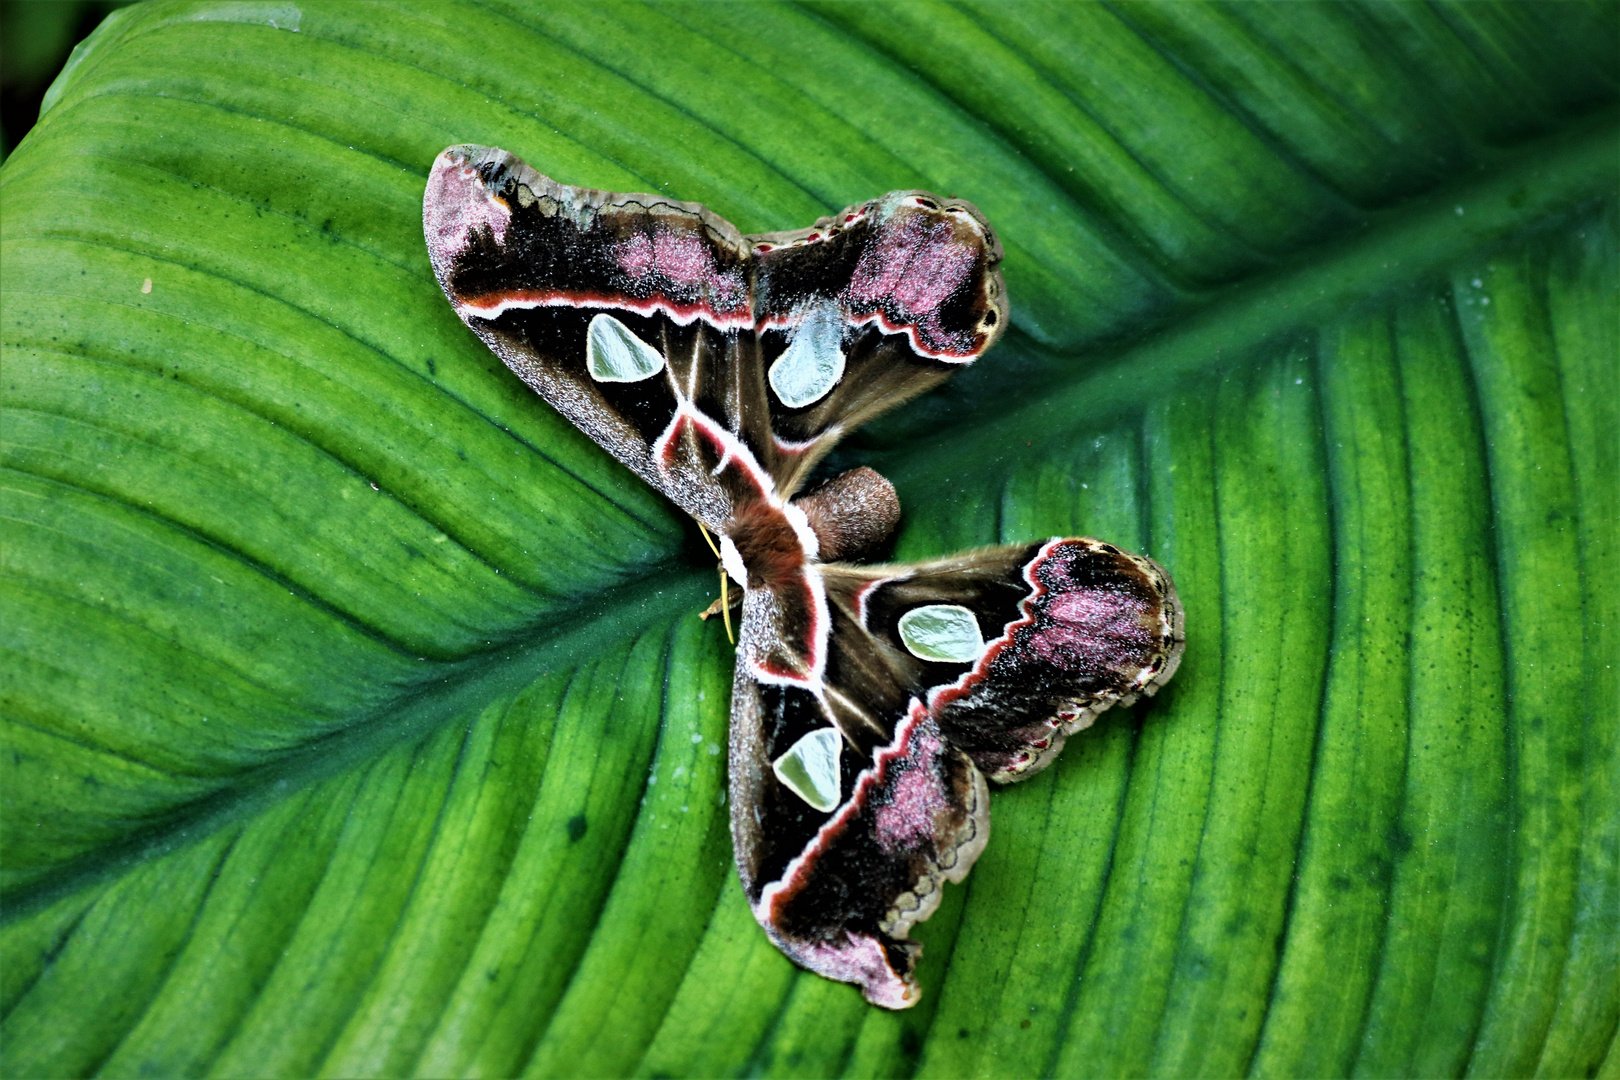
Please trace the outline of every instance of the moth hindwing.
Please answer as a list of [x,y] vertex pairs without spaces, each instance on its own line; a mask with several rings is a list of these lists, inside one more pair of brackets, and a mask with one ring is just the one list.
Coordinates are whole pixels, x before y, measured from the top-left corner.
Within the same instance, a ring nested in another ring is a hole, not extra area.
[[937,907],[943,882],[962,880],[989,838],[987,784],[1032,776],[1103,710],[1153,692],[1174,673],[1183,642],[1181,610],[1169,577],[1156,563],[1093,539],[1060,538],[910,565],[856,565],[887,538],[900,517],[895,489],[872,469],[857,468],[805,493],[811,469],[846,432],[976,360],[1005,330],[1008,310],[996,235],[972,204],[916,191],[894,191],[793,232],[746,236],[704,207],[655,195],[613,193],[558,184],[500,149],[456,145],[436,160],[424,196],[424,233],[435,274],[459,317],[533,390],[625,465],[717,535],[723,569],[744,588],[733,692],[729,764],[733,835],[739,876],[756,918],[785,954],[816,973],[860,985],[870,1002],[899,1009],[918,1000],[912,927]]

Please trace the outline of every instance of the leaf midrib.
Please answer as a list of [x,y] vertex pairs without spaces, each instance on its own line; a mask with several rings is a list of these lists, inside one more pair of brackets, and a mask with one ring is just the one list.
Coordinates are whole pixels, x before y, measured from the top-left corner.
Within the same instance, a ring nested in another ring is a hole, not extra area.
[[122,839],[79,856],[4,894],[0,927],[22,919],[56,900],[113,877],[130,867],[261,812],[265,807],[353,767],[380,757],[386,750],[422,736],[457,716],[473,717],[493,700],[519,691],[549,670],[566,668],[578,658],[598,653],[607,643],[633,637],[659,621],[697,614],[712,585],[711,573],[665,563],[632,583],[602,592],[583,605],[597,610],[552,622],[565,628],[559,632],[501,646],[458,662],[434,665],[432,674],[338,731],[314,740],[274,760],[241,773],[217,794],[176,807],[170,814]]
[[[1284,266],[1230,288],[1196,312],[1174,317],[1149,335],[1104,354],[1071,375],[1057,374],[1038,387],[1007,387],[1008,409],[976,408],[932,438],[916,440],[902,450],[880,453],[876,467],[896,483],[926,490],[960,469],[959,462],[1004,461],[1012,430],[1032,442],[1021,451],[1025,457],[1043,454],[1047,445],[1073,435],[1072,416],[1098,423],[1139,407],[1165,387],[1196,373],[1243,363],[1265,343],[1311,328],[1435,274],[1465,255],[1496,246],[1527,227],[1570,212],[1612,190],[1614,162],[1620,150],[1620,109],[1605,107],[1561,131],[1504,152],[1484,176],[1459,182],[1370,215],[1374,223],[1362,235],[1305,249]],[[1062,364],[1061,355],[1030,342],[1027,346]]]

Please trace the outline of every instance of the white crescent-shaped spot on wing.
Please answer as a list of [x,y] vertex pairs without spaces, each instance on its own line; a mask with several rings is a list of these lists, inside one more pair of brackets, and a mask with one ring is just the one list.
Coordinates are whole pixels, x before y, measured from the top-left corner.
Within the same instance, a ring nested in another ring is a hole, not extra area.
[[902,642],[911,653],[921,659],[936,662],[969,663],[976,661],[983,652],[985,644],[976,618],[970,610],[960,605],[936,604],[918,607],[906,612],[899,620],[898,629]]
[[772,764],[773,771],[781,782],[817,811],[830,812],[842,802],[840,764],[843,737],[835,727],[819,728],[802,737]]
[[826,303],[815,308],[799,323],[787,348],[774,362],[767,373],[771,387],[783,404],[791,408],[805,407],[823,398],[844,377],[845,361],[842,345],[845,322],[842,311],[836,304]]
[[660,353],[613,316],[603,313],[592,317],[587,334],[587,369],[592,378],[600,382],[637,382],[652,376],[663,369],[666,360]]

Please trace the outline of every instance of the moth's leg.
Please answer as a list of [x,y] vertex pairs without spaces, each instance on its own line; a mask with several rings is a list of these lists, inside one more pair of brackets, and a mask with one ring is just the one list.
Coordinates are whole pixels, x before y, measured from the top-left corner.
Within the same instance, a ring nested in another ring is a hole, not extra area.
[[[736,644],[732,627],[730,614],[732,609],[741,605],[743,594],[740,589],[733,597],[729,589],[729,576],[722,565],[720,569],[720,596],[699,614],[700,619],[706,620],[717,614],[722,615],[729,642]],[[698,526],[705,541],[718,560],[720,552],[707,528],[702,522],[698,521]]]

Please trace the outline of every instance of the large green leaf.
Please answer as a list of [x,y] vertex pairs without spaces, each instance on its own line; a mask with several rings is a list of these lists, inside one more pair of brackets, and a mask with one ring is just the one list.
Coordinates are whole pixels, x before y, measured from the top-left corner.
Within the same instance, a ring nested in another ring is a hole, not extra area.
[[[76,51],[35,128],[0,171],[3,206],[3,901],[0,1062],[6,1075],[1350,1075],[1620,1075],[1613,1043],[1620,1003],[1620,640],[1620,213],[1616,209],[1620,11],[1612,2],[1510,5],[668,5],[234,3],[205,0],[126,8]],[[1090,533],[1150,552],[1173,570],[1189,613],[1185,666],[1156,702],[1107,717],[1037,779],[997,794],[988,853],[922,932],[924,1004],[895,1015],[787,964],[753,925],[731,871],[723,770],[730,653],[718,627],[697,621],[714,573],[687,523],[521,387],[461,326],[437,292],[420,239],[420,191],[437,150],[463,140],[504,146],[566,182],[700,199],[747,230],[790,227],[890,188],[922,186],[975,199],[1005,239],[1015,332],[953,385],[875,425],[840,453],[894,477],[906,508],[901,558],[1060,533]]]

